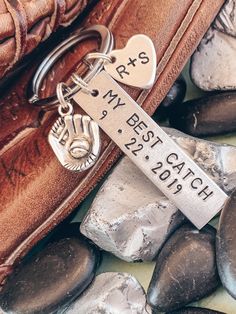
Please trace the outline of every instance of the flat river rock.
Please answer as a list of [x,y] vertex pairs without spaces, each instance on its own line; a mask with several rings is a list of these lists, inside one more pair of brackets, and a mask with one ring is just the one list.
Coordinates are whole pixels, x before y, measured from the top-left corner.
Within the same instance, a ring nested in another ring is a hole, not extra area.
[[205,96],[201,98],[190,100],[181,104],[177,107],[173,108],[169,120],[171,126],[188,134],[199,137],[204,136],[210,136],[228,133],[236,131],[236,126],[235,122],[236,118],[236,92],[231,90],[230,92],[210,94]]
[[38,253],[20,265],[10,277],[3,289],[0,296],[0,304],[5,313],[43,314],[56,313],[58,309],[62,310],[89,285],[94,278],[99,259],[99,254],[96,248],[88,243],[79,231],[79,224],[69,224],[67,228],[60,232],[59,237],[57,237]]
[[217,235],[216,247],[217,249],[217,264],[220,277],[223,285],[231,296],[236,300],[236,191],[231,196],[231,197],[228,203],[224,208],[221,214],[220,219]]
[[175,231],[165,244],[157,257],[155,269],[148,289],[147,296],[148,303],[157,311],[165,312],[177,309],[211,294],[217,288],[220,283],[217,271],[215,255],[215,237],[216,233],[214,228],[210,226],[205,226],[202,230],[198,230],[190,224],[186,224]]

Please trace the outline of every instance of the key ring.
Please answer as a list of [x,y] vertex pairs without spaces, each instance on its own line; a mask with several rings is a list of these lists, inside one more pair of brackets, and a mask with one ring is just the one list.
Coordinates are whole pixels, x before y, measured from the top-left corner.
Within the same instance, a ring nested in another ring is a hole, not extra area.
[[[102,55],[106,55],[112,50],[114,45],[114,41],[113,36],[106,26],[102,25],[95,25],[90,27],[81,29],[69,38],[65,40],[56,47],[43,61],[39,66],[33,77],[31,86],[30,87],[30,95],[29,102],[46,110],[51,110],[58,106],[59,101],[56,95],[41,99],[39,97],[40,88],[45,77],[48,72],[58,59],[69,49],[73,46],[85,40],[90,38],[97,37],[101,39],[101,43],[99,51]],[[102,69],[104,60],[103,58],[96,58],[89,68],[82,80],[87,83],[92,78]],[[74,94],[78,92],[81,88],[80,84],[73,82],[73,83],[63,95],[63,96],[67,101],[72,98]]]

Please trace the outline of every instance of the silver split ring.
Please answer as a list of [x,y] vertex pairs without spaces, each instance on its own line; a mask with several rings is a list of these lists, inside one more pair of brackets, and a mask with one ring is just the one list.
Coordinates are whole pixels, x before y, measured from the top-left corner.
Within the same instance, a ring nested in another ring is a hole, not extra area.
[[113,63],[113,58],[107,54],[99,52],[90,52],[92,53],[88,53],[84,58],[85,61],[88,61],[92,59],[92,60],[97,59],[104,59],[102,60],[106,61],[110,63]]
[[[65,40],[56,47],[48,55],[39,66],[33,77],[32,82],[29,102],[46,110],[50,110],[55,108],[59,103],[58,99],[56,95],[41,99],[39,96],[40,88],[44,79],[51,68],[60,57],[73,46],[87,39],[91,38],[96,37],[101,39],[101,43],[99,51],[102,55],[106,55],[113,49],[114,43],[113,35],[106,26],[102,25],[95,25],[90,27],[81,29]],[[104,58],[95,58],[95,60],[86,73],[82,79],[82,81],[87,83],[103,68]],[[73,83],[64,94],[63,96],[68,102],[81,88],[80,84]]]

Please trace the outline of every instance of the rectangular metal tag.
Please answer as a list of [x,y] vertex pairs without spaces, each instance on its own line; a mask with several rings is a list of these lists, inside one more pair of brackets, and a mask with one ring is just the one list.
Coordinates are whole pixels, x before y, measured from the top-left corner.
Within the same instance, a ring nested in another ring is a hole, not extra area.
[[88,83],[89,90],[98,90],[98,96],[93,96],[80,91],[74,96],[74,100],[82,107],[84,111],[94,119],[98,124],[119,147],[168,198],[183,212],[194,225],[200,229],[212,219],[223,207],[228,197],[207,175],[145,112],[105,71],[102,71]]

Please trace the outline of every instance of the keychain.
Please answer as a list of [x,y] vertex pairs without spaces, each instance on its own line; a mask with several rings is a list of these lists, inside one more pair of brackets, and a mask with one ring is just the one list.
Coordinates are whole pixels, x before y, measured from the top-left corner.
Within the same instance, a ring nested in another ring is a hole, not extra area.
[[[228,197],[186,153],[180,148],[124,90],[116,81],[139,88],[148,89],[154,84],[156,69],[156,55],[154,46],[150,38],[144,35],[134,35],[123,49],[117,50],[112,50],[113,44],[113,38],[109,31],[103,26],[93,26],[92,31],[96,30],[103,40],[100,51],[87,54],[84,61],[96,60],[90,67],[90,73],[83,79],[74,74],[72,78],[75,85],[71,88],[59,84],[57,96],[61,106],[68,109],[65,116],[59,111],[61,116],[55,123],[49,135],[49,141],[60,162],[69,169],[80,171],[85,170],[92,166],[98,158],[99,152],[99,146],[98,125],[165,195],[187,216],[190,221],[200,229],[212,219],[223,207]],[[95,121],[91,121],[89,117],[83,117],[76,115],[69,111],[70,105],[67,101],[71,98]],[[47,100],[37,101],[37,105],[54,106],[56,102],[54,98],[52,102]],[[55,51],[51,53],[51,58],[55,58]],[[36,84],[40,85],[37,79]]]

